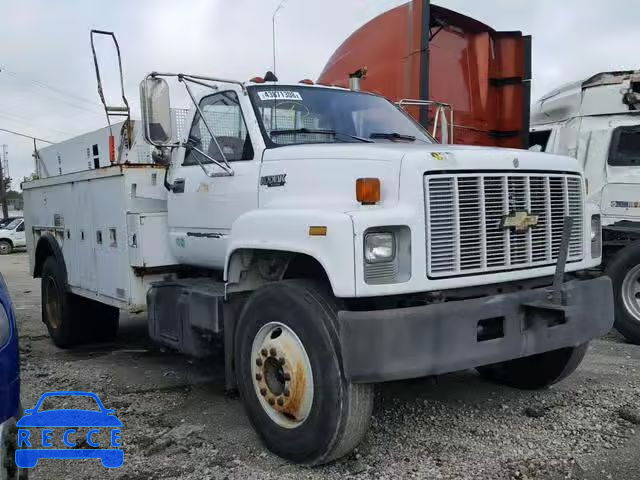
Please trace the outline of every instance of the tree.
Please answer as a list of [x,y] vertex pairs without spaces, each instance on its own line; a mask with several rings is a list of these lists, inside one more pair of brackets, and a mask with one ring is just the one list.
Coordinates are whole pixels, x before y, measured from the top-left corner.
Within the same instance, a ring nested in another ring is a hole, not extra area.
[[37,180],[39,179],[39,176],[35,173],[37,172],[33,172],[28,176],[23,177],[22,182],[22,183]]

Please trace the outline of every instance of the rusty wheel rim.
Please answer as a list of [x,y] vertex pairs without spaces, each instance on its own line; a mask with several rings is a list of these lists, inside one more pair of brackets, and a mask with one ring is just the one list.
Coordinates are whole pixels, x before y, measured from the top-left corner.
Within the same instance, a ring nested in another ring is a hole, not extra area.
[[60,304],[57,292],[57,286],[55,280],[51,277],[47,277],[45,282],[46,302],[45,307],[47,315],[47,321],[52,327],[57,329],[60,325]]
[[292,429],[300,426],[307,418],[310,412],[313,400],[313,376],[310,361],[304,346],[294,331],[284,324],[277,322],[265,324],[255,336],[252,346],[251,369],[255,392],[263,409],[275,423],[284,428]]

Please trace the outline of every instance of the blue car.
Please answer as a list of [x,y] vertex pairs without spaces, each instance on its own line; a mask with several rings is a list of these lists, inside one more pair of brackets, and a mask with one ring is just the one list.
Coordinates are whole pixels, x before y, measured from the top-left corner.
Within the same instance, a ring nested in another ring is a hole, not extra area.
[[[88,459],[99,458],[105,468],[120,468],[124,462],[124,456],[120,435],[122,423],[114,414],[114,410],[105,408],[96,393],[75,391],[47,392],[42,395],[33,409],[26,409],[22,418],[17,422],[18,432],[17,448],[15,458],[18,465],[25,468],[35,467],[40,458],[59,459]],[[100,410],[70,409],[58,409],[39,411],[44,401],[50,397],[89,397],[95,400]],[[103,430],[108,430],[110,441],[108,445],[101,445],[96,438]],[[56,429],[66,448],[53,448],[54,429]],[[76,441],[80,441],[82,437],[91,448],[76,448]],[[90,428],[84,437],[76,429]]]
[[25,479],[27,474],[25,470],[17,467],[14,461],[14,454],[16,442],[16,421],[20,416],[20,390],[18,338],[14,311],[4,279],[0,273],[0,479]]

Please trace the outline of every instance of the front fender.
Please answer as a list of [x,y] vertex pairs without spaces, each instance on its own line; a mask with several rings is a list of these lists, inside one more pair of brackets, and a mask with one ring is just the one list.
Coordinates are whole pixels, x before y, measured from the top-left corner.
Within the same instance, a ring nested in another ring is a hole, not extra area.
[[[227,282],[230,259],[235,252],[242,249],[272,250],[306,254],[316,259],[323,267],[330,281],[334,294],[338,297],[353,297],[355,293],[354,233],[352,220],[349,215],[339,212],[329,212],[324,210],[265,209],[252,211],[241,216],[234,223],[231,230],[231,238],[226,255],[224,277]],[[327,226],[326,236],[309,236],[310,226]]]

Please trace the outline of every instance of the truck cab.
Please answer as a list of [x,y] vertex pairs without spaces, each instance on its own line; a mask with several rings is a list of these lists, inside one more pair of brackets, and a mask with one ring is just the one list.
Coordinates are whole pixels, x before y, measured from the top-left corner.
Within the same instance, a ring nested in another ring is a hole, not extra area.
[[601,208],[604,240],[604,270],[613,279],[616,302],[616,328],[630,341],[640,344],[640,243],[640,222],[640,199],[638,195],[640,181],[640,71],[619,71],[599,73],[585,80],[563,86],[542,97],[532,109],[530,143],[532,148],[549,153],[573,156],[583,166],[588,187],[587,200]]

